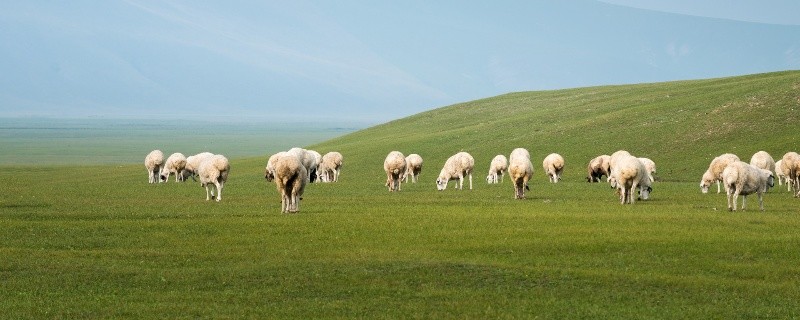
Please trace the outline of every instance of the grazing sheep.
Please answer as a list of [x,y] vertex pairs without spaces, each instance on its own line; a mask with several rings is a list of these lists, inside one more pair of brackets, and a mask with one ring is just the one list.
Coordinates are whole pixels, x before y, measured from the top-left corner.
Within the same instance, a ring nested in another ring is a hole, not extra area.
[[560,155],[556,153],[552,153],[545,157],[542,163],[545,174],[549,177],[549,181],[553,183],[557,183],[561,178],[561,177],[565,163],[564,158]]
[[419,175],[422,169],[423,160],[421,156],[417,154],[411,154],[406,157],[406,170],[404,174],[404,182],[408,183],[409,177],[411,177],[412,183],[416,183]]
[[209,200],[216,195],[216,201],[220,201],[222,197],[222,190],[230,172],[230,165],[228,159],[222,155],[216,155],[206,158],[201,162],[198,168],[198,176],[202,187],[206,188],[207,200]]
[[782,167],[782,160],[783,159],[779,160],[775,163],[775,176],[776,176],[780,186],[781,185],[782,185],[784,181],[787,183],[787,191],[791,191],[791,182],[786,174],[783,172]]
[[384,169],[387,175],[387,179],[385,184],[390,192],[399,191],[401,190],[401,176],[405,173],[406,169],[406,165],[405,156],[401,152],[397,151],[392,151],[386,156],[384,163]]
[[316,152],[312,150],[308,150],[298,147],[294,147],[286,152],[293,154],[298,157],[303,165],[306,169],[307,174],[307,178],[306,182],[310,182],[311,178],[310,173],[316,171],[318,164],[316,156]]
[[146,157],[144,163],[149,175],[149,183],[151,184],[159,182],[158,176],[164,164],[164,156],[162,151],[158,150],[152,150]]
[[776,164],[772,156],[768,153],[764,151],[758,151],[752,156],[750,160],[750,164],[758,168],[765,169],[774,173]]
[[795,197],[800,196],[800,179],[798,179],[798,175],[800,175],[800,155],[796,152],[788,152],[782,157],[781,168],[782,172],[787,176],[787,182],[790,186],[789,190],[793,190],[796,192]]
[[163,168],[162,168],[160,176],[161,181],[166,182],[171,174],[175,174],[175,182],[184,181],[183,175],[181,174],[184,169],[186,165],[187,159],[182,153],[174,153],[168,157]]
[[640,157],[641,158],[637,158],[642,162],[649,176],[650,183],[655,181],[654,176],[656,172],[656,166],[655,162],[648,158],[644,158]]
[[340,170],[343,163],[343,156],[338,152],[327,152],[322,158],[322,160],[317,169],[317,176],[321,182],[337,182],[340,174]]
[[513,150],[509,157],[509,162],[508,171],[513,183],[515,191],[515,199],[525,199],[525,190],[530,190],[528,183],[533,173],[533,166],[530,160],[529,152],[526,149],[518,148]]
[[472,173],[474,166],[474,158],[468,153],[464,152],[460,152],[448,158],[436,181],[438,190],[445,190],[449,181],[457,179],[459,180],[458,189],[463,191],[463,183],[465,175],[469,177],[470,190],[472,190]]
[[[649,181],[646,170],[642,162],[637,157],[621,155],[616,159],[610,174],[608,181],[612,188],[617,189],[620,197],[620,204],[634,204],[635,202],[633,195],[636,189],[642,181]],[[640,189],[642,199],[648,199],[650,188]]]
[[731,163],[740,160],[738,156],[733,154],[727,153],[714,158],[711,162],[707,171],[703,175],[700,185],[702,193],[708,193],[708,189],[712,183],[716,181],[718,189],[718,193],[722,192],[721,191],[720,183],[722,180],[722,173],[726,166]]
[[609,161],[609,173],[612,171],[615,163],[619,158],[625,157],[632,156],[628,151],[623,150],[619,150],[611,154]]
[[313,161],[311,164],[308,172],[309,176],[309,181],[313,183],[319,175],[318,173],[319,167],[322,162],[322,156],[319,152],[312,150],[307,150],[307,154],[309,154],[313,157]]
[[306,169],[301,160],[293,153],[281,152],[272,156],[268,162],[268,167],[266,177],[268,181],[274,180],[277,188],[281,196],[281,213],[294,213],[299,212],[299,204],[303,194],[308,174]]
[[191,177],[193,181],[197,181],[196,178],[199,166],[201,162],[205,159],[214,155],[213,153],[207,152],[203,152],[186,158],[186,163],[184,168],[181,172],[181,175],[185,181],[187,177]]
[[[490,164],[489,172],[487,176],[487,183],[491,183],[490,184],[502,182],[503,181],[504,173],[508,168],[508,162],[507,158],[503,155],[496,155],[492,160]],[[500,181],[498,182],[498,176],[500,177]]]
[[608,176],[610,171],[609,167],[610,163],[610,155],[601,155],[591,159],[587,167],[587,182],[599,182],[603,175]]
[[743,195],[742,210],[746,210],[746,203],[747,195],[757,193],[759,198],[760,211],[764,211],[763,202],[763,195],[769,188],[774,186],[774,178],[772,172],[768,170],[759,168],[741,161],[734,161],[725,168],[722,175],[727,195],[727,202],[729,211],[737,211],[738,195]]

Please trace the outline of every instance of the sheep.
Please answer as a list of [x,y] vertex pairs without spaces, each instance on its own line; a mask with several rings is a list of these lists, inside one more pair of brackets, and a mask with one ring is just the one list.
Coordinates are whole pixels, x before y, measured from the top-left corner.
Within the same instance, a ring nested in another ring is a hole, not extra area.
[[782,167],[782,159],[781,159],[776,162],[775,163],[775,175],[777,178],[779,185],[782,185],[784,180],[787,184],[787,191],[791,191],[791,180],[789,180],[788,176],[783,172]]
[[654,175],[656,172],[656,165],[654,161],[648,158],[641,157],[637,158],[641,161],[645,168],[650,180],[650,182],[655,182]]
[[469,177],[470,190],[472,190],[472,173],[474,166],[474,159],[468,152],[459,152],[449,158],[445,163],[436,181],[438,190],[445,190],[449,181],[457,179],[459,180],[458,189],[463,191],[463,183],[465,175]]
[[603,175],[608,176],[610,171],[609,167],[610,163],[610,155],[601,155],[591,159],[587,167],[587,182],[599,182]]
[[317,176],[321,182],[337,182],[340,174],[340,170],[343,163],[343,156],[338,152],[327,152],[322,158],[322,160],[317,169]]
[[561,177],[565,163],[564,158],[560,155],[556,153],[552,153],[545,157],[542,163],[544,172],[549,178],[549,182],[556,183],[561,179]]
[[[619,150],[611,154],[608,164],[608,169],[609,175],[613,169],[615,162],[619,159],[623,157],[633,156],[627,151],[623,150]],[[610,174],[607,178],[607,181],[609,177],[610,179]]]
[[703,175],[700,185],[702,193],[708,193],[708,189],[712,183],[716,181],[718,189],[718,193],[722,192],[720,188],[720,183],[722,180],[722,172],[728,164],[740,160],[738,156],[733,154],[727,153],[714,158],[711,162],[707,170]]
[[750,164],[758,168],[765,169],[774,172],[775,170],[776,164],[773,158],[770,154],[765,151],[759,151],[752,155],[750,160]]
[[800,196],[800,179],[798,179],[798,175],[800,175],[800,155],[796,152],[787,152],[782,158],[781,166],[781,170],[787,177],[787,183],[790,187],[789,188],[791,191],[792,189],[796,191],[795,197]]
[[[645,168],[643,163],[637,158],[629,155],[621,155],[616,158],[608,180],[611,187],[617,189],[620,197],[620,204],[634,204],[634,191],[642,182],[649,183],[650,179]],[[648,199],[650,189],[648,184],[648,188],[640,188],[640,191],[642,199]]]
[[294,153],[280,152],[270,157],[266,177],[268,181],[275,181],[276,187],[281,195],[281,213],[294,213],[299,212],[299,204],[305,189],[306,181],[308,174],[306,169],[301,160]]
[[185,166],[181,172],[181,176],[185,181],[187,177],[191,177],[193,181],[197,181],[196,178],[198,169],[201,162],[206,158],[213,156],[215,154],[208,152],[203,152],[201,153],[187,157]]
[[198,168],[198,176],[202,187],[206,188],[206,200],[209,200],[214,197],[217,202],[221,201],[222,197],[222,190],[230,172],[230,165],[228,159],[222,155],[215,155],[206,158],[201,162]]
[[772,172],[768,170],[759,168],[741,161],[734,161],[727,166],[723,171],[722,176],[727,195],[727,203],[729,211],[737,211],[738,195],[743,195],[742,210],[746,210],[746,203],[747,195],[755,193],[758,194],[760,210],[764,212],[763,201],[763,195],[769,188],[774,186],[774,178]]
[[384,163],[384,169],[387,175],[387,179],[385,184],[390,192],[399,191],[401,190],[401,176],[405,173],[406,169],[406,165],[405,156],[401,152],[397,151],[392,151],[386,156]]
[[175,174],[175,181],[185,181],[182,173],[186,165],[187,159],[182,153],[174,153],[167,158],[164,166],[161,171],[160,176],[161,181],[166,182],[171,174]]
[[492,160],[490,164],[489,172],[487,176],[487,183],[498,183],[498,175],[500,178],[500,183],[504,182],[503,181],[504,173],[508,168],[508,162],[507,158],[503,155],[496,155]]
[[317,170],[318,163],[316,158],[315,151],[311,150],[311,151],[301,148],[295,146],[286,152],[291,153],[298,157],[303,165],[306,169],[307,175],[306,182],[310,182],[311,178],[310,173]]
[[307,150],[307,154],[309,154],[313,157],[313,161],[310,166],[308,174],[309,174],[309,181],[311,182],[315,182],[315,178],[319,176],[318,172],[319,168],[319,166],[322,162],[322,156],[319,152],[312,150]]
[[149,175],[149,183],[151,184],[161,182],[158,180],[158,176],[163,167],[164,163],[164,156],[162,151],[158,150],[152,150],[146,157],[144,163]]
[[529,152],[526,149],[518,148],[513,150],[509,157],[508,173],[513,183],[515,191],[515,199],[525,199],[525,190],[530,190],[528,183],[533,173],[533,166],[530,160]]
[[406,170],[404,174],[404,182],[408,183],[409,177],[411,178],[412,183],[416,183],[419,175],[422,169],[423,160],[421,156],[417,154],[410,154],[405,158],[406,162]]

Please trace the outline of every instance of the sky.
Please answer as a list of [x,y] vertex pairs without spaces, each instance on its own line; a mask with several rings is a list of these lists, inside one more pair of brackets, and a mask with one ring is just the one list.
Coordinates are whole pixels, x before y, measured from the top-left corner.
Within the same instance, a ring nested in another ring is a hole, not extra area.
[[360,121],[378,123],[461,102],[503,94],[509,92],[720,77],[800,68],[800,1],[646,0],[487,1],[481,2],[410,0],[406,1],[320,0],[271,1],[150,0],[64,1],[33,0],[0,2],[0,117],[38,117],[309,121]]

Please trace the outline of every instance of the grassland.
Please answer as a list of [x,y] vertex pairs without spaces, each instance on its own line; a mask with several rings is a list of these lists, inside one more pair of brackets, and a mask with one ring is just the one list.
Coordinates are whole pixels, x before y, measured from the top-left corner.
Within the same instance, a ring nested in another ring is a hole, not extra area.
[[[795,318],[800,316],[799,200],[780,187],[765,196],[766,212],[758,212],[754,196],[747,212],[727,213],[724,194],[700,194],[697,181],[713,155],[732,151],[744,159],[762,148],[776,157],[798,148],[794,133],[800,110],[800,72],[783,72],[734,78],[509,94],[435,110],[308,146],[321,152],[336,150],[345,154],[345,165],[340,183],[309,185],[298,215],[280,215],[277,191],[262,178],[265,156],[235,158],[222,203],[204,202],[204,192],[196,183],[148,185],[142,164],[85,166],[4,166],[0,172],[5,197],[0,200],[0,307],[8,318],[654,318]],[[659,167],[652,200],[622,207],[606,184],[584,183],[585,163],[593,156],[622,148],[655,160]],[[510,184],[488,185],[482,180],[492,156],[525,146],[536,160],[553,151],[564,155],[568,166],[562,183],[549,185],[539,166],[527,200],[515,201]],[[403,191],[389,194],[383,186],[382,158],[391,150],[420,153],[425,160],[421,183],[403,185]],[[446,157],[459,150],[470,151],[478,161],[473,190],[436,192],[433,181]]]

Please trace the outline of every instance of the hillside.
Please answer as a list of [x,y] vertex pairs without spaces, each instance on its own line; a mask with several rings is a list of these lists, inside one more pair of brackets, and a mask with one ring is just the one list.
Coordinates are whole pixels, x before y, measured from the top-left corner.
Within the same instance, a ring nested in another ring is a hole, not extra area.
[[[476,171],[483,174],[494,154],[507,154],[515,147],[528,147],[535,162],[551,152],[561,153],[568,162],[564,180],[581,180],[585,175],[585,164],[594,156],[625,149],[636,155],[651,157],[658,165],[658,178],[664,181],[697,181],[712,157],[727,152],[737,153],[745,161],[758,150],[766,150],[777,159],[789,150],[798,150],[797,124],[800,119],[800,71],[781,72],[715,79],[582,88],[561,90],[512,93],[440,108],[356,132],[309,147],[320,151],[337,150],[345,155],[348,174],[373,174],[381,169],[383,158],[390,150],[422,154],[428,169],[437,172],[448,156],[460,150],[470,152],[476,159]],[[427,179],[433,179],[435,172],[428,172]]]

